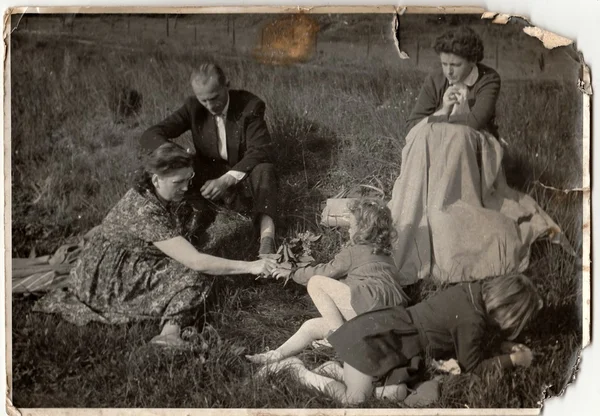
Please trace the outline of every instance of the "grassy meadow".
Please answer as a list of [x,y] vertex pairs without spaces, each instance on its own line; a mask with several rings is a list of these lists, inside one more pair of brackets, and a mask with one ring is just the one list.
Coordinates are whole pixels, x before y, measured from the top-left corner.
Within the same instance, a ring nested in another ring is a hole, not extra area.
[[[425,75],[423,71],[382,66],[373,67],[361,59],[341,72],[335,60],[316,65],[267,65],[243,56],[204,53],[168,43],[161,46],[107,47],[101,43],[80,43],[68,37],[15,32],[12,36],[12,139],[11,146],[12,204],[12,257],[27,257],[34,247],[37,255],[49,254],[98,224],[129,187],[130,176],[137,163],[137,141],[143,130],[180,106],[190,91],[187,81],[194,64],[203,58],[214,59],[225,67],[233,88],[252,90],[267,103],[267,120],[279,157],[280,198],[283,215],[278,234],[282,237],[307,230],[324,235],[314,251],[318,261],[328,261],[347,237],[343,231],[319,227],[320,203],[343,188],[365,183],[383,189],[388,199],[399,172],[406,128],[404,122],[413,105]],[[147,342],[159,331],[157,322],[114,326],[92,324],[79,328],[52,316],[31,312],[36,295],[12,297],[12,362],[13,404],[18,407],[174,407],[325,408],[342,406],[317,392],[303,387],[285,374],[271,377],[263,384],[251,378],[257,368],[243,359],[243,353],[275,348],[295,331],[305,319],[318,315],[303,286],[239,276],[220,279],[213,312],[207,318],[213,329],[208,352],[169,353],[148,347]],[[581,159],[580,98],[574,83],[532,79],[504,81],[497,111],[502,136],[508,145],[505,161],[509,183],[532,195],[562,229],[581,259],[582,201],[580,193],[547,190],[542,184],[565,190],[581,184]],[[577,261],[558,247],[542,241],[534,245],[528,274],[544,296],[545,308],[520,339],[537,353],[531,368],[487,374],[481,379],[467,375],[445,377],[438,407],[467,408],[512,407],[538,407],[542,398],[558,395],[571,379],[580,344],[581,274]],[[211,229],[206,251],[229,258],[250,259],[257,251],[259,242],[250,240],[250,220],[223,212]],[[144,98],[138,119],[122,124],[114,123],[110,92],[125,86],[138,90]],[[309,369],[333,357],[333,350],[306,350],[301,357]],[[424,281],[407,290],[416,302],[436,290],[431,282]],[[363,407],[402,407],[396,402],[369,400]]]

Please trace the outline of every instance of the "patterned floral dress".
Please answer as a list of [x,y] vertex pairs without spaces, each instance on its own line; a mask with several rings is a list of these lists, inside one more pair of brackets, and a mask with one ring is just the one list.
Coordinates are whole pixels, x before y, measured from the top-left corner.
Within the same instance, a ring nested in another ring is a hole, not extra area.
[[192,270],[169,257],[153,245],[153,242],[163,241],[179,236],[187,237],[190,232],[188,221],[192,209],[187,203],[163,203],[150,191],[139,191],[131,188],[108,214],[102,223],[98,235],[88,242],[80,258],[71,272],[71,286],[66,290],[58,290],[49,293],[35,305],[34,311],[60,314],[68,321],[77,325],[84,325],[91,321],[117,324],[146,319],[160,319],[162,324],[168,322],[185,326],[192,325],[205,308],[205,303],[213,285],[214,278]]

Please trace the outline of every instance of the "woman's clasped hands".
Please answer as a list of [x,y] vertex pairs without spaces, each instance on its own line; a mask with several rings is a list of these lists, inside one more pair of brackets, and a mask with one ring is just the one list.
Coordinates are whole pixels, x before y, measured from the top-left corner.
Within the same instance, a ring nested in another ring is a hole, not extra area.
[[450,115],[465,114],[469,112],[468,102],[467,97],[467,88],[465,84],[460,83],[452,85],[448,88],[444,94],[443,99],[443,109],[445,114]]

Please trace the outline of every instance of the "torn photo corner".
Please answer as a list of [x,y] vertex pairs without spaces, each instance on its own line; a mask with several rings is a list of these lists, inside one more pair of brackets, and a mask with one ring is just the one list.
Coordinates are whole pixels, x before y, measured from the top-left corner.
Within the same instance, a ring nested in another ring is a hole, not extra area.
[[[447,7],[181,8],[48,8],[12,8],[5,16],[5,197],[11,236],[6,245],[7,407],[12,415],[105,414],[209,414],[212,408],[247,409],[248,414],[301,414],[304,407],[326,414],[361,414],[366,407],[397,415],[408,409],[450,414],[539,414],[546,401],[561,395],[575,379],[582,349],[590,343],[590,96],[590,70],[573,41],[522,18],[476,8]],[[348,398],[344,392],[364,385],[358,397]],[[344,380],[344,362],[358,373]],[[287,247],[285,268],[276,247]]]

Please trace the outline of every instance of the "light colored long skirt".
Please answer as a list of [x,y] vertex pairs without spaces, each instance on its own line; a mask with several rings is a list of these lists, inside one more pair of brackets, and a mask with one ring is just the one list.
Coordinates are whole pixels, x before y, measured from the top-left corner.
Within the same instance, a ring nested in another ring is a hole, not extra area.
[[409,131],[402,154],[401,174],[395,183],[389,204],[399,236],[394,248],[394,259],[404,277],[416,280],[430,275],[440,281],[454,282],[466,280],[475,280],[490,276],[523,271],[528,267],[531,244],[540,237],[547,237],[556,242],[560,241],[561,230],[531,197],[508,187],[501,165],[503,149],[494,137],[466,126],[443,123],[427,123],[425,119]]

